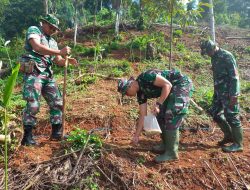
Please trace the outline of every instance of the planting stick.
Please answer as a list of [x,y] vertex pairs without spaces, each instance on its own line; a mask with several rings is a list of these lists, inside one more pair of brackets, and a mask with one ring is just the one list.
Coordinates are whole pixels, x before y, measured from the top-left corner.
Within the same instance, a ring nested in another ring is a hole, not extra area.
[[66,56],[64,71],[64,78],[63,93],[63,105],[62,120],[62,136],[64,136],[65,122],[65,116],[66,100],[66,86],[67,74],[68,60],[68,56]]

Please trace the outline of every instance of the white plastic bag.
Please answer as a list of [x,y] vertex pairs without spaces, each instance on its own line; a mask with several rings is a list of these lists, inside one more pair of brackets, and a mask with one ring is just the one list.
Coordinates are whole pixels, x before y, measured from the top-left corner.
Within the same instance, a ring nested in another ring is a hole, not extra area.
[[144,129],[146,132],[153,133],[162,133],[161,129],[160,128],[157,120],[155,116],[156,115],[150,114],[144,117]]

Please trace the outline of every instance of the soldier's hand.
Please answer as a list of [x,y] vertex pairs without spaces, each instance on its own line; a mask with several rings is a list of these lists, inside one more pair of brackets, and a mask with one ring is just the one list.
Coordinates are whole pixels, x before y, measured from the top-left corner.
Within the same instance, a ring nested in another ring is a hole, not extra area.
[[160,109],[158,105],[154,105],[152,112],[156,117],[157,113],[158,115],[160,111]]
[[74,58],[68,58],[69,63],[73,65],[78,66],[79,65],[78,61]]
[[71,48],[67,46],[65,47],[64,48],[60,50],[60,55],[65,56],[70,54],[71,50]]

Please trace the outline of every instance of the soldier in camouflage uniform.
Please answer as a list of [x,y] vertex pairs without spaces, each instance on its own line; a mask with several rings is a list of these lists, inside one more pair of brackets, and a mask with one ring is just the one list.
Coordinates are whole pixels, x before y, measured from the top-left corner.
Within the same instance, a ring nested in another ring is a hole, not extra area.
[[[60,66],[65,66],[65,59],[61,56],[67,56],[70,52],[70,48],[67,46],[60,50],[59,51],[56,41],[50,36],[59,30],[58,26],[60,21],[53,15],[49,14],[41,19],[41,27],[32,26],[28,28],[26,35],[25,48],[26,54],[22,56],[20,61],[21,65],[27,62],[30,67],[32,62],[35,65],[28,71],[24,68],[24,76],[23,97],[27,103],[23,113],[24,136],[22,141],[22,145],[35,145],[36,143],[33,138],[32,134],[32,130],[36,124],[36,115],[39,111],[40,105],[40,99],[41,95],[44,97],[50,108],[50,121],[52,125],[52,132],[51,139],[60,140],[62,136],[61,127],[62,129],[62,99],[61,94],[57,86],[53,77],[53,73],[51,69],[52,64],[55,63]],[[77,63],[76,59],[69,58],[69,63],[76,65]]]
[[[238,67],[235,59],[233,55],[229,52],[216,46],[214,42],[210,40],[206,40],[201,42],[200,46],[202,55],[206,54],[211,57],[212,68],[214,81],[214,93],[211,111],[211,113],[215,121],[217,122],[224,134],[223,140],[219,141],[218,145],[222,146],[222,150],[226,152],[232,152],[243,151],[243,143],[242,145],[243,137],[243,132],[240,121],[239,116],[239,108],[238,97],[240,93],[240,84],[239,80]],[[234,143],[229,146],[223,146],[227,143]]]
[[128,79],[130,80],[122,79],[118,81],[118,90],[122,95],[133,96],[137,96],[137,100],[139,104],[139,120],[137,124],[137,128],[132,141],[135,144],[137,144],[139,140],[139,136],[143,128],[144,118],[147,114],[147,100],[153,98],[158,98],[153,108],[153,112],[157,117],[158,122],[162,131],[162,144],[153,147],[153,151],[163,153],[156,157],[155,161],[159,163],[160,162],[178,159],[179,133],[179,127],[183,121],[184,117],[187,113],[190,99],[193,90],[193,86],[191,80],[186,76],[182,74],[177,70],[162,70],[152,69],[144,72],[139,75],[136,79],[132,78]]

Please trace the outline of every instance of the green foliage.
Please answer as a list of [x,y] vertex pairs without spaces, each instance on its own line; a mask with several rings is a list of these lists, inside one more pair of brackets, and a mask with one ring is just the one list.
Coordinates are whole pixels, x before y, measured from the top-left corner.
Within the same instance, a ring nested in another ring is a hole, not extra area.
[[5,36],[8,36],[8,38],[20,35],[24,29],[30,26],[38,24],[38,20],[39,16],[43,15],[43,8],[41,8],[37,9],[33,7],[43,7],[43,2],[39,0],[28,1],[24,0],[17,0],[13,1],[9,1],[11,2],[6,6],[4,13],[4,18],[2,23],[0,23],[1,27],[0,28],[4,28],[4,32],[3,30]]
[[70,134],[67,139],[67,142],[71,143],[74,150],[78,150],[83,148],[84,147],[89,150],[92,157],[94,158],[98,158],[100,155],[100,151],[102,147],[102,142],[99,136],[92,134],[88,132],[84,129],[76,128],[76,129],[70,132]]
[[176,50],[182,52],[184,52],[186,50],[185,45],[186,44],[181,43],[177,43],[176,46]]
[[18,63],[14,69],[13,68],[12,74],[8,79],[8,80],[5,87],[3,97],[3,103],[4,107],[8,107],[9,103],[12,93],[13,90],[15,85],[19,70],[20,66]]
[[245,48],[245,52],[250,54],[250,46],[249,46]]
[[182,30],[174,30],[173,35],[173,37],[178,38],[182,37],[183,33]]
[[85,76],[84,78],[83,76],[82,82],[85,84],[92,84],[96,82],[97,81],[97,77],[95,76]]

